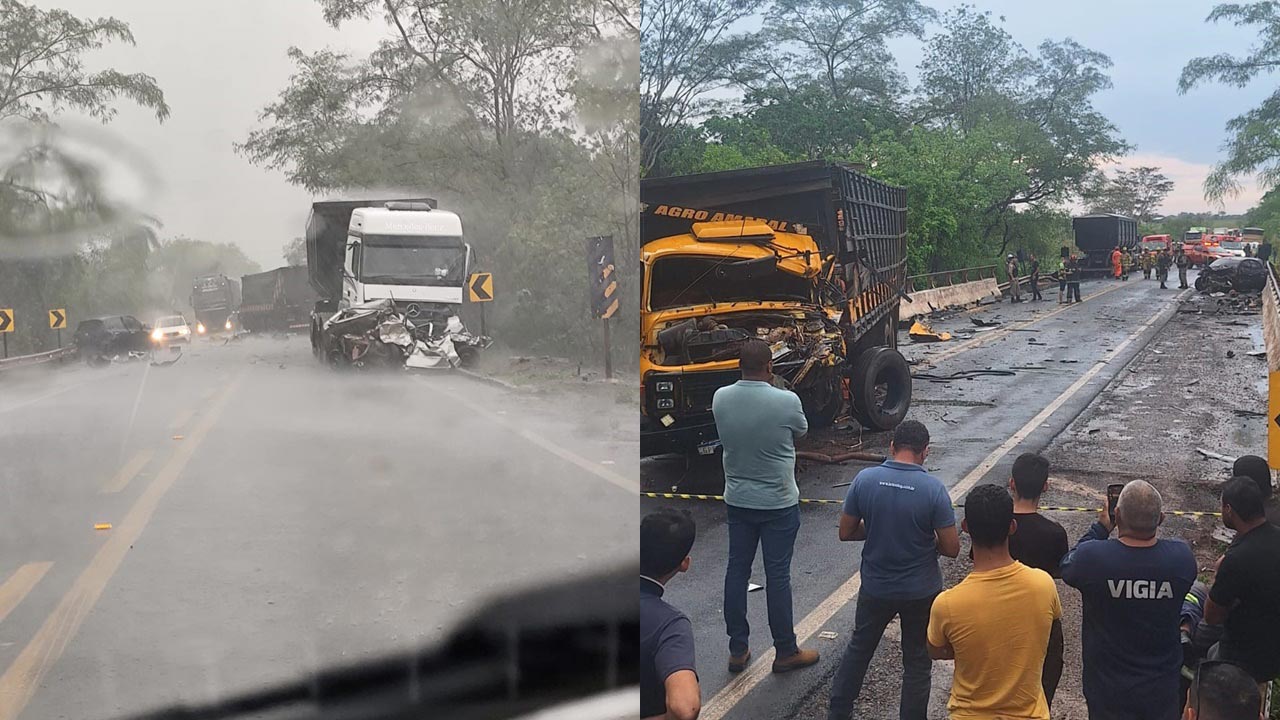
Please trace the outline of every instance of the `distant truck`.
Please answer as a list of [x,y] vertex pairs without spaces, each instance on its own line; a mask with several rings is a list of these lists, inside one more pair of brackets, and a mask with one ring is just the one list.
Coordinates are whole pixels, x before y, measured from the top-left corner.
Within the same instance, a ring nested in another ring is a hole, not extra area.
[[309,283],[307,267],[287,266],[264,272],[241,276],[242,300],[239,312],[240,326],[254,333],[302,331],[309,329],[311,312],[318,296]]
[[1122,215],[1107,213],[1097,213],[1073,218],[1072,223],[1076,246],[1083,254],[1081,268],[1086,272],[1105,272],[1111,267],[1110,255],[1117,246],[1122,249],[1135,249],[1139,243],[1139,239],[1136,220]]
[[231,330],[230,325],[230,316],[238,309],[241,299],[241,290],[239,281],[221,274],[213,274],[195,278],[190,301],[196,320],[196,333],[200,335],[209,335]]
[[775,380],[798,393],[811,427],[829,425],[850,402],[853,415],[866,427],[884,431],[900,423],[909,409],[912,389],[909,365],[896,349],[898,309],[906,284],[906,189],[879,182],[846,165],[814,162],[695,175],[641,180],[641,456],[670,453],[711,455],[720,443],[710,409],[715,391],[740,379],[739,352],[743,341],[760,338],[772,346]]
[[[437,352],[444,339],[452,338],[458,352],[468,356],[486,344],[465,331],[460,320],[465,288],[473,262],[473,250],[464,240],[462,221],[456,213],[439,209],[433,198],[313,202],[306,229],[307,270],[310,284],[318,296],[309,323],[312,346],[316,356],[327,362],[349,361],[362,350],[350,346],[351,320],[361,327],[371,324],[364,319],[378,319],[378,325],[391,314],[412,324],[411,338],[398,333],[395,340],[411,350],[423,342]],[[332,327],[331,319],[341,311],[343,327]],[[376,328],[365,331],[373,344]],[[438,352],[453,353],[453,345]]]
[[1144,235],[1141,240],[1141,250],[1145,253],[1156,253],[1167,250],[1172,253],[1173,247],[1172,236],[1167,234]]

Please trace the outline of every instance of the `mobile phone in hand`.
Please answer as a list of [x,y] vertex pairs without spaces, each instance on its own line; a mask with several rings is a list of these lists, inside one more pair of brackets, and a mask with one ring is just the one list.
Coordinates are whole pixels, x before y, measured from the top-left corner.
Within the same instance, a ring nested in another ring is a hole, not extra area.
[[1109,484],[1107,487],[1107,502],[1108,514],[1113,525],[1115,521],[1115,514],[1116,508],[1120,494],[1124,486],[1123,484]]

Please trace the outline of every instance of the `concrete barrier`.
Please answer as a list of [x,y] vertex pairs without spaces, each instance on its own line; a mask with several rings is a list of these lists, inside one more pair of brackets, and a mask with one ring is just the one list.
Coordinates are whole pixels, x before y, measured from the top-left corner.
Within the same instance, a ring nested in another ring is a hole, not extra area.
[[910,293],[913,302],[902,302],[899,306],[899,322],[910,320],[950,306],[966,307],[976,304],[985,299],[999,299],[1002,294],[995,278],[985,279],[918,291]]

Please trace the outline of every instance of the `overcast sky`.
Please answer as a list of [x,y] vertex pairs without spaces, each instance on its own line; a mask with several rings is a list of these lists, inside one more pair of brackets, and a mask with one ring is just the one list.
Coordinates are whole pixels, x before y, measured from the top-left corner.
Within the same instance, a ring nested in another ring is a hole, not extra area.
[[[231,147],[257,125],[257,113],[285,87],[293,68],[285,53],[292,44],[309,51],[329,46],[363,54],[373,49],[385,30],[381,22],[346,25],[339,31],[327,25],[315,0],[35,0],[37,7],[65,9],[80,17],[114,16],[130,24],[137,47],[116,43],[85,57],[88,70],[112,67],[124,72],[144,72],[156,77],[173,115],[161,125],[152,114],[121,101],[119,116],[104,129],[132,152],[115,154],[135,158],[126,177],[116,177],[117,189],[163,222],[162,237],[181,235],[214,241],[234,241],[266,269],[284,264],[279,250],[290,238],[301,235],[312,196],[287,182],[282,175],[250,164]],[[153,182],[139,183],[138,164],[148,165]],[[60,119],[74,131],[77,118]]]
[[[1096,107],[1119,128],[1121,135],[1136,148],[1122,164],[1129,166],[1159,165],[1177,185],[1162,209],[1165,213],[1208,210],[1200,189],[1204,178],[1219,156],[1227,120],[1254,106],[1275,89],[1276,76],[1264,77],[1243,90],[1210,84],[1178,96],[1176,85],[1182,68],[1191,57],[1221,53],[1241,54],[1258,39],[1255,31],[1203,22],[1215,3],[1186,0],[1076,0],[1069,2],[1046,2],[1022,0],[975,0],[974,6],[1005,18],[1002,27],[1030,52],[1045,39],[1073,38],[1084,46],[1108,54],[1115,65],[1109,71],[1114,87],[1097,97]],[[921,44],[913,40],[893,44],[901,68],[913,78],[921,56]],[[1261,195],[1250,181],[1244,193],[1224,204],[1228,212],[1242,211],[1254,204]],[[954,2],[924,1],[941,11],[956,6]]]
[[[380,21],[345,26],[339,32],[325,24],[315,0],[35,0],[41,7],[61,7],[81,16],[111,14],[131,24],[138,46],[112,45],[85,58],[90,69],[106,67],[155,75],[172,109],[172,118],[160,125],[151,114],[122,103],[120,115],[107,128],[150,170],[151,184],[140,184],[133,170],[116,185],[164,223],[164,234],[238,243],[266,269],[281,264],[280,246],[301,233],[311,198],[306,191],[289,185],[280,174],[252,166],[231,148],[257,124],[257,113],[285,86],[293,67],[284,54],[291,44],[309,51],[330,45],[364,55],[386,31]],[[1199,185],[1220,152],[1226,120],[1261,100],[1275,84],[1271,77],[1242,90],[1210,85],[1180,97],[1175,84],[1183,64],[1193,55],[1239,51],[1256,40],[1252,33],[1203,22],[1213,3],[1130,0],[1076,0],[1070,3],[984,0],[977,5],[1005,18],[1003,27],[1030,50],[1046,38],[1072,37],[1088,47],[1107,53],[1116,64],[1110,71],[1115,87],[1098,97],[1097,104],[1136,148],[1126,165],[1159,165],[1178,185],[1163,209],[1167,212],[1206,210]],[[914,78],[921,43],[911,40],[893,43],[900,67]],[[1247,192],[1226,204],[1228,211],[1241,211],[1256,202],[1259,193],[1250,184]],[[941,10],[955,3],[927,1]]]

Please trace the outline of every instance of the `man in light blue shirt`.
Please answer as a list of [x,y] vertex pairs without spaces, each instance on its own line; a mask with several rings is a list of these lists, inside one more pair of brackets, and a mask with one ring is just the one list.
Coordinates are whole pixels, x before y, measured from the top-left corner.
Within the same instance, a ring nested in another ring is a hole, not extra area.
[[944,586],[937,556],[957,557],[960,545],[951,501],[944,483],[924,470],[923,463],[928,455],[930,438],[927,428],[918,421],[908,420],[896,427],[890,446],[890,460],[859,472],[848,490],[838,532],[841,541],[864,541],[861,569],[861,584],[855,610],[854,628],[833,681],[828,720],[848,720],[860,693],[866,670],[889,622],[896,616],[900,621],[903,675],[899,718],[903,720],[925,720],[931,684],[931,663],[927,643],[927,631],[932,602]]
[[747,589],[757,545],[763,550],[769,623],[776,653],[772,672],[781,673],[815,664],[819,658],[817,651],[799,649],[794,632],[790,572],[794,543],[800,524],[798,487],[795,480],[795,439],[807,433],[808,425],[798,395],[772,386],[772,353],[766,342],[752,339],[743,343],[740,357],[741,381],[716,391],[711,405],[723,451],[726,508],[729,542],[723,609],[730,647],[729,672],[741,672],[750,661]]

